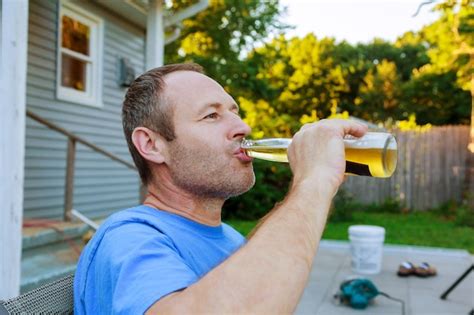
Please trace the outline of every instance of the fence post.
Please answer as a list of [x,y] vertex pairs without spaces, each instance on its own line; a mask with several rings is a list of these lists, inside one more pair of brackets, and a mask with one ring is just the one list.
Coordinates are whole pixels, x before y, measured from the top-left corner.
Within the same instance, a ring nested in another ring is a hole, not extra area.
[[71,221],[71,212],[73,205],[74,178],[74,170],[76,145],[76,141],[73,137],[68,137],[67,159],[66,172],[65,192],[64,213],[64,221]]

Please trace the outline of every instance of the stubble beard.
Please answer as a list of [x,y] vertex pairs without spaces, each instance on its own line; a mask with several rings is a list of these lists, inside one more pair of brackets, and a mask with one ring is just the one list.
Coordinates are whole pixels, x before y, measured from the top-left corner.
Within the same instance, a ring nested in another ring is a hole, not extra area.
[[237,167],[231,167],[230,162],[223,154],[214,152],[210,149],[204,148],[186,148],[178,143],[173,143],[170,147],[170,152],[172,157],[172,161],[169,166],[170,172],[176,186],[202,199],[216,199],[225,200],[231,197],[240,195],[248,191],[255,183],[255,177],[251,163]]

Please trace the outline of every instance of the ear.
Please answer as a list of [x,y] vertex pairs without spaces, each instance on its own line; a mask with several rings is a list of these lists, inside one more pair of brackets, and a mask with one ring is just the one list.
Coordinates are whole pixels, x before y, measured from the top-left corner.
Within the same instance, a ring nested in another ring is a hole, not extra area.
[[151,130],[145,127],[138,127],[134,129],[131,137],[133,143],[135,147],[139,153],[145,160],[158,164],[165,163],[166,148],[165,144],[166,140],[158,134]]

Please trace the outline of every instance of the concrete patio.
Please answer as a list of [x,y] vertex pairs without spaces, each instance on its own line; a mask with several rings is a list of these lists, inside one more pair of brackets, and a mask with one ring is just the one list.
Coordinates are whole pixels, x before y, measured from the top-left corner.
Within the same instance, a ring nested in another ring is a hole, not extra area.
[[[432,315],[436,314],[449,315],[461,314],[466,315],[474,308],[474,272],[470,273],[448,296],[447,300],[440,300],[440,296],[473,262],[473,258],[467,251],[461,250],[442,249],[422,247],[385,245],[384,248],[382,270],[379,275],[369,276],[363,276],[373,281],[378,289],[394,297],[405,301],[406,315],[416,315],[421,314]],[[364,310],[357,310],[344,305],[337,305],[334,301],[333,296],[338,290],[340,283],[348,277],[355,275],[352,271],[350,265],[351,256],[348,242],[332,241],[323,240],[321,244],[314,263],[311,276],[295,314],[339,315],[360,314],[373,315],[379,314],[396,315],[402,314],[401,304],[381,296],[376,297],[373,303]],[[426,262],[438,269],[438,276],[427,278],[420,278],[413,276],[401,278],[395,274],[401,261],[410,261],[415,264]]]

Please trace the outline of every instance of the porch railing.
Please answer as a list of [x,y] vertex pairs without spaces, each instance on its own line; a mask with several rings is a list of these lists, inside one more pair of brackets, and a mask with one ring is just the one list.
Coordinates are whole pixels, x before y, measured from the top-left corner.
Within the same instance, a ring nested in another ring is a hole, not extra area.
[[[65,196],[63,217],[65,221],[71,221],[72,217],[71,212],[73,208],[74,175],[76,151],[76,144],[78,142],[107,157],[126,166],[131,169],[136,170],[138,169],[134,165],[112,153],[111,153],[88,141],[61,127],[41,117],[27,109],[26,114],[27,116],[51,129],[56,131],[68,137],[67,158],[66,170],[65,189]],[[143,194],[144,190],[142,186],[140,190],[141,197],[143,200]]]

